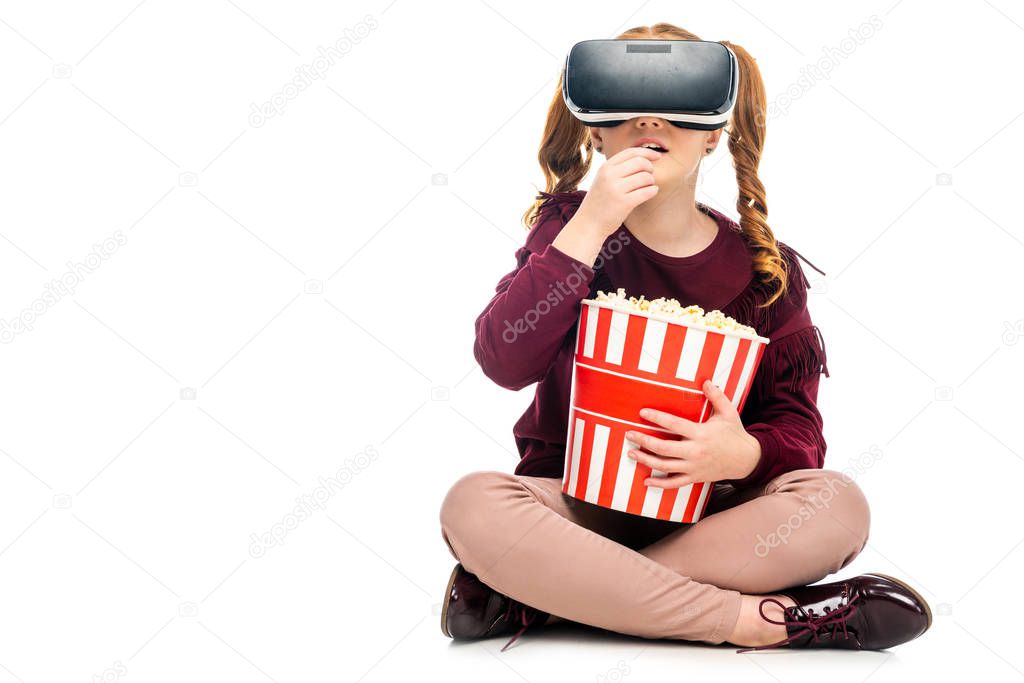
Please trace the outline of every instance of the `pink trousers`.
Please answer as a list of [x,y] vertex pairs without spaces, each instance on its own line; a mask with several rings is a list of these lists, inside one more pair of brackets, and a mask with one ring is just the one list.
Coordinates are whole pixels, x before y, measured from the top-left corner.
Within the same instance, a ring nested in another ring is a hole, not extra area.
[[519,601],[571,621],[634,636],[661,639],[682,639],[717,644],[728,641],[738,620],[742,594],[762,595],[793,586],[814,583],[848,565],[863,549],[869,536],[870,512],[864,493],[853,480],[834,470],[804,469],[781,474],[763,486],[738,488],[720,482],[713,488],[704,519],[692,524],[667,522],[607,509],[574,498],[561,491],[561,479],[525,476],[496,471],[476,471],[459,478],[446,494],[440,510],[441,535],[455,559],[488,586]]

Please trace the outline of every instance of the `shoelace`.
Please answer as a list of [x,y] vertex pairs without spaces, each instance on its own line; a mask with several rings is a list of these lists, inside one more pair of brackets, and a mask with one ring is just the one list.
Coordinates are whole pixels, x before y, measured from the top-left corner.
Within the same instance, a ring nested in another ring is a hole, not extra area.
[[[858,611],[854,602],[856,598],[849,600],[839,608],[831,609],[826,606],[824,615],[816,615],[813,609],[806,610],[800,605],[788,607],[774,598],[765,598],[759,605],[759,611],[762,618],[771,623],[785,626],[788,632],[792,626],[801,629],[784,639],[772,644],[739,649],[736,653],[741,653],[784,646],[809,632],[815,642],[819,640],[819,630],[830,627],[829,636],[834,640],[841,626],[844,640],[851,637],[846,628],[846,623]],[[776,621],[765,616],[763,609],[766,602],[772,602],[783,608],[783,621]],[[844,587],[842,594],[846,598],[849,594],[848,587]],[[801,614],[804,618],[795,618],[797,614]]]
[[509,598],[507,609],[504,618],[507,620],[515,614],[522,625],[520,629],[500,650],[502,653],[507,648],[526,631],[533,622],[538,613],[535,609]]

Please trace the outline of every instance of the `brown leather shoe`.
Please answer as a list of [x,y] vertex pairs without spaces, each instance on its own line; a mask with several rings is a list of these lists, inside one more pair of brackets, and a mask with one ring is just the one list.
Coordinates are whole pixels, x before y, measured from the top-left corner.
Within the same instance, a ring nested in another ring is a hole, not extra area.
[[447,636],[454,639],[469,639],[484,638],[507,634],[517,629],[515,635],[501,648],[502,652],[530,627],[544,624],[550,614],[519,602],[494,590],[482,582],[459,563],[452,569],[441,613],[441,630]]
[[[923,634],[932,624],[932,615],[929,605],[919,594],[902,581],[880,573],[868,573],[853,578],[824,584],[797,587],[775,592],[794,599],[795,606],[787,607],[774,598],[764,598],[758,607],[762,618],[769,622],[786,626],[788,637],[774,644],[738,649],[737,653],[787,646],[791,648],[826,648],[879,650],[906,642]],[[777,621],[765,617],[763,607],[769,601],[784,608],[783,621]]]

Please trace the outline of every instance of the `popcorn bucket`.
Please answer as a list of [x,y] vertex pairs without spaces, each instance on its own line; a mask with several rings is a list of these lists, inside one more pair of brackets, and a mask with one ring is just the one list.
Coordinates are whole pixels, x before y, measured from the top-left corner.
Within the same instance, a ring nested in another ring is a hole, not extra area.
[[669,316],[641,311],[627,311],[593,299],[583,299],[577,335],[571,384],[566,453],[562,492],[581,500],[634,515],[685,523],[698,522],[704,514],[715,482],[697,482],[675,489],[644,485],[644,478],[670,476],[629,458],[627,452],[640,446],[624,437],[629,430],[671,440],[684,438],[640,417],[639,411],[646,406],[698,422],[706,422],[714,411],[701,387],[710,378],[741,412],[768,339],[731,330],[720,331],[683,322],[672,322]]

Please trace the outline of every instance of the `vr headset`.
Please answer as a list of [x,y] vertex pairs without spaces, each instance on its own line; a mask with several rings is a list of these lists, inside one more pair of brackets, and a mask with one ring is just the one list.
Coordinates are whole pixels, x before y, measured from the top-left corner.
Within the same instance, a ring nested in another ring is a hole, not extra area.
[[562,84],[563,98],[570,112],[587,126],[612,127],[639,116],[656,116],[667,120],[675,126],[701,130],[713,130],[725,127],[738,93],[739,70],[736,56],[727,46],[715,41],[596,39],[576,43],[567,54]]

